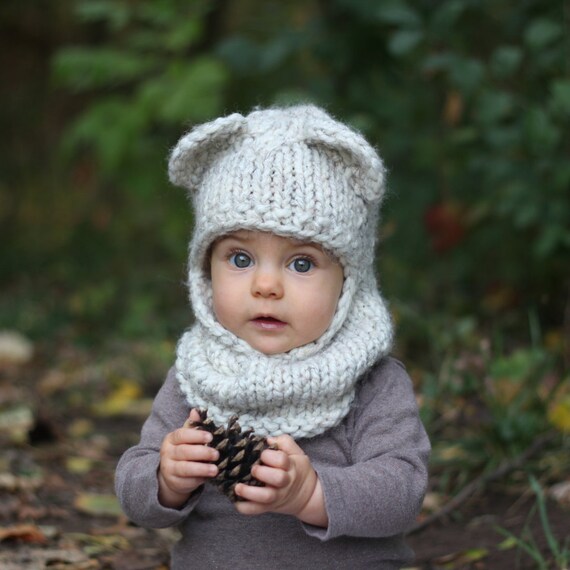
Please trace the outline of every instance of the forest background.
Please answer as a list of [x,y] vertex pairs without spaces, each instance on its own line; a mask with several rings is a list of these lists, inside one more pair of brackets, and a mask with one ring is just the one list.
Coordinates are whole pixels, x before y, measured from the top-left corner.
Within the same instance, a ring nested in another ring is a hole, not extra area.
[[[167,152],[190,126],[235,111],[246,113],[255,106],[312,101],[362,131],[379,150],[389,170],[389,194],[382,211],[378,275],[398,328],[396,354],[406,362],[415,383],[423,417],[434,444],[432,497],[449,498],[475,478],[485,477],[512,460],[515,483],[529,489],[528,472],[537,476],[545,487],[568,480],[570,417],[570,7],[562,1],[524,0],[291,0],[284,2],[177,0],[7,0],[0,5],[0,56],[3,79],[0,89],[0,329],[23,335],[43,368],[43,396],[58,398],[68,411],[54,411],[46,424],[58,425],[70,409],[82,414],[96,400],[104,417],[136,414],[156,389],[172,360],[175,341],[192,320],[183,279],[192,219],[186,195],[166,181]],[[84,398],[67,394],[66,389],[80,385]],[[515,462],[532,448],[533,462]]]

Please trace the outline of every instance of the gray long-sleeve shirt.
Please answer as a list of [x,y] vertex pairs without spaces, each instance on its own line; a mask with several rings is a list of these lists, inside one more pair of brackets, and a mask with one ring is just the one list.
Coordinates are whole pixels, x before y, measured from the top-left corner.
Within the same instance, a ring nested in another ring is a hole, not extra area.
[[166,508],[159,503],[157,474],[160,447],[165,435],[183,425],[190,410],[172,369],[155,399],[151,414],[143,426],[140,443],[126,451],[118,465],[116,475],[116,491],[125,512],[133,522],[145,527],[158,528],[178,525],[182,535],[172,552],[171,570],[192,569],[231,569],[239,570],[304,568],[329,570],[336,568],[389,570],[399,568],[411,559],[413,554],[403,541],[403,533],[413,524],[426,489],[429,442],[419,416],[410,380],[402,364],[391,358],[384,358],[358,383],[356,396],[349,413],[339,425],[316,437],[296,441],[310,458],[322,485],[329,522],[327,530],[305,524],[290,515],[266,514],[250,517],[239,514],[228,499],[207,484],[197,491],[181,509]]

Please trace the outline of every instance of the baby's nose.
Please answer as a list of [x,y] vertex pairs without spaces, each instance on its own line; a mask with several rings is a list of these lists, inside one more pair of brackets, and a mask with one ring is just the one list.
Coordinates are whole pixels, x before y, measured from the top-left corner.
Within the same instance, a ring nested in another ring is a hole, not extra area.
[[254,275],[252,285],[252,295],[269,298],[281,298],[283,295],[283,285],[280,273],[278,271],[268,268],[259,268]]

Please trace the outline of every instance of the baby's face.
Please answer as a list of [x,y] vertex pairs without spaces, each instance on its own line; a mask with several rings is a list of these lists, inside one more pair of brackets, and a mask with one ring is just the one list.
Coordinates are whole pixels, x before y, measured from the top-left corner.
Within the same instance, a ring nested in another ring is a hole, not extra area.
[[315,244],[303,243],[269,233],[242,230],[231,234],[215,242],[211,256],[211,274],[213,294],[213,306],[216,317],[223,326],[257,350],[265,354],[284,353],[315,340],[323,334],[331,323],[343,285],[343,271],[341,266]]

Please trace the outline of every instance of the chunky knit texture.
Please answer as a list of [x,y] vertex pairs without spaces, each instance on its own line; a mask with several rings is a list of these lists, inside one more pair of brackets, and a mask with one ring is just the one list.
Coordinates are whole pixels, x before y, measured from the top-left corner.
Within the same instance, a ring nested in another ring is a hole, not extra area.
[[[314,105],[255,111],[245,117],[237,113],[197,127],[181,138],[170,157],[169,172],[171,181],[192,191],[196,222],[189,256],[189,290],[197,323],[181,338],[177,350],[177,377],[190,405],[206,408],[217,423],[225,423],[231,415],[238,414],[241,424],[263,435],[291,434],[294,438],[315,436],[338,424],[348,412],[359,377],[390,349],[392,337],[391,319],[377,288],[373,267],[378,208],[384,192],[384,167],[376,152],[360,134],[333,119]],[[268,356],[257,351],[218,324],[212,308],[212,290],[207,268],[209,248],[217,238],[240,229],[263,231],[320,244],[337,257],[344,270],[343,288],[333,320],[325,333],[314,342],[282,354]]]

